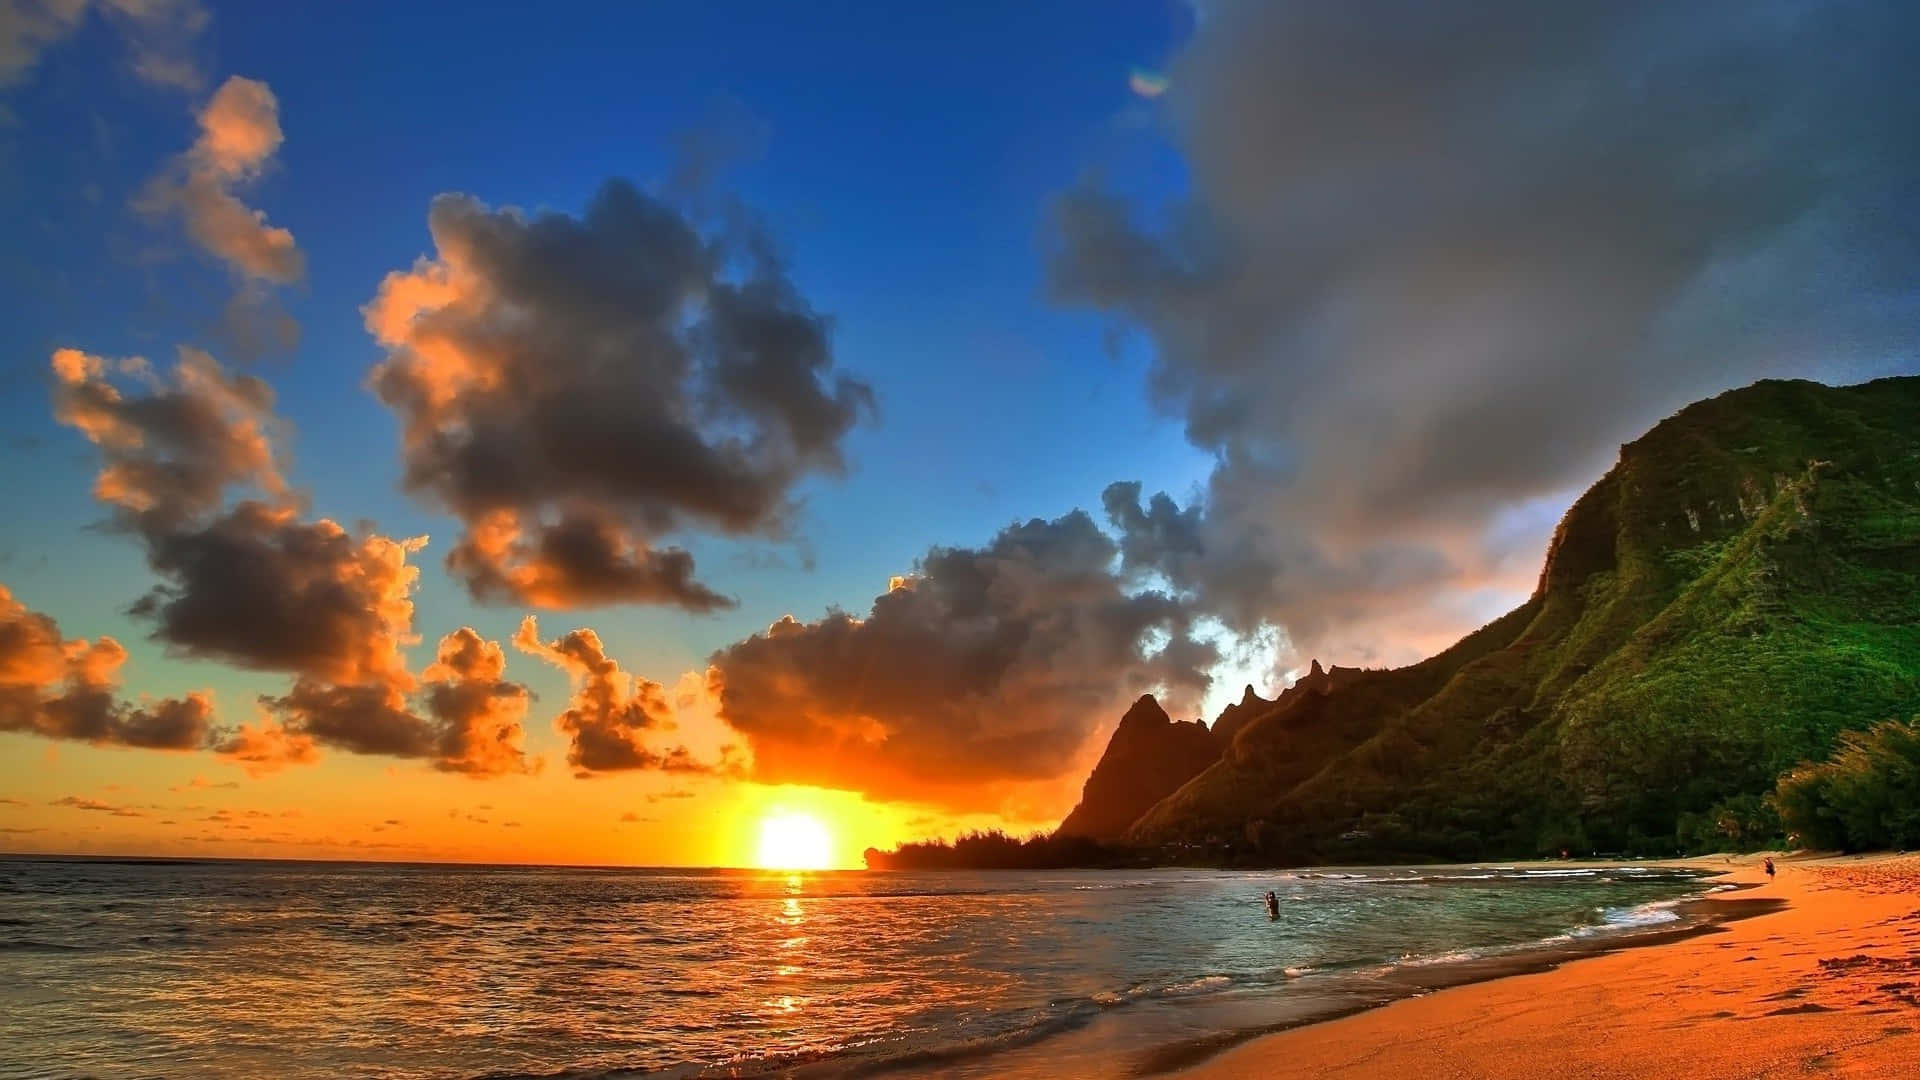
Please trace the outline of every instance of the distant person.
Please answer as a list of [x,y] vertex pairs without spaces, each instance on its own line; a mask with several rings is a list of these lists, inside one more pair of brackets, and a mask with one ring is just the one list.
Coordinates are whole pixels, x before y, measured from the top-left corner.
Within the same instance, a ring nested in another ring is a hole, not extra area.
[[1774,879],[1776,872],[1774,861],[1769,857],[1765,857],[1763,863],[1765,872],[1770,881]]
[[1270,920],[1277,920],[1278,914],[1278,905],[1276,893],[1272,891],[1268,891],[1265,896],[1265,903]]

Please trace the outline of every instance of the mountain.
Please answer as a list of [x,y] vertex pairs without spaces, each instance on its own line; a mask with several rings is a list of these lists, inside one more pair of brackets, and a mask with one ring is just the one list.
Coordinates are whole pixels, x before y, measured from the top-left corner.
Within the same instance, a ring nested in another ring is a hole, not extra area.
[[[1688,407],[1622,448],[1618,463],[1570,508],[1552,540],[1536,590],[1524,604],[1428,660],[1395,670],[1318,669],[1268,706],[1251,693],[1222,717],[1217,759],[1147,810],[1124,831],[1127,844],[1210,861],[1300,862],[1428,857],[1457,859],[1595,850],[1671,853],[1779,830],[1762,798],[1785,768],[1827,755],[1840,732],[1920,712],[1920,378],[1905,376],[1840,389],[1802,381],[1765,381]],[[1102,801],[1102,829],[1131,803]]]
[[1123,716],[1102,757],[1085,784],[1082,799],[1055,832],[1060,836],[1107,840],[1118,839],[1146,811],[1219,759],[1220,750],[1207,726],[1199,722],[1172,722],[1154,697],[1146,695],[1138,699]]

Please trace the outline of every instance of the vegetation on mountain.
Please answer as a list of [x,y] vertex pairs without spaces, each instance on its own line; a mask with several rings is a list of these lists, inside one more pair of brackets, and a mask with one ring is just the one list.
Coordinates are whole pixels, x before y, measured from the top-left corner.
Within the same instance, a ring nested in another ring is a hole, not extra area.
[[1019,838],[997,830],[964,833],[953,841],[937,840],[904,843],[889,851],[869,847],[864,854],[867,868],[879,870],[926,870],[993,869],[1028,870],[1121,866],[1141,863],[1143,855],[1102,844],[1087,837],[1042,832]]
[[1838,748],[1827,761],[1794,769],[1780,779],[1773,801],[1792,840],[1814,847],[1849,851],[1920,848],[1920,717],[1911,722],[1888,720],[1863,732],[1844,732]]
[[1828,754],[1841,734],[1920,707],[1920,378],[1907,377],[1836,389],[1805,381],[1760,383],[1690,406],[1623,448],[1618,463],[1571,507],[1555,535],[1536,593],[1523,605],[1429,660],[1398,670],[1361,673],[1323,695],[1295,699],[1246,724],[1221,760],[1151,810],[1128,832],[1128,842],[1225,862],[1547,855],[1564,850],[1663,853],[1754,842],[1774,824],[1764,798],[1784,769]]
[[1394,670],[1313,669],[1272,703],[1249,692],[1213,725],[1213,761],[1194,775],[1184,758],[1153,782],[1131,775],[1134,796],[1160,782],[1173,788],[1126,827],[1119,844],[1152,861],[1251,865],[1533,856],[1575,852],[1662,854],[1760,846],[1791,830],[1817,845],[1855,848],[1915,842],[1920,739],[1912,725],[1881,721],[1920,712],[1920,376],[1839,388],[1803,381],[1765,381],[1689,406],[1622,448],[1618,463],[1572,506],[1556,530],[1535,593],[1523,604],[1430,659]]

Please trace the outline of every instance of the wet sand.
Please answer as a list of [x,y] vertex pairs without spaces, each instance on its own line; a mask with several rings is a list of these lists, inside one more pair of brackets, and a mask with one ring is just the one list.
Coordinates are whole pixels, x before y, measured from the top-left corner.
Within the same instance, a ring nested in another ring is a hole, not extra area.
[[[1758,856],[1691,860],[1680,864],[1730,872],[1722,881],[1750,887],[1701,900],[1711,924],[1653,945],[1585,957],[1558,956],[1555,968],[1444,989],[1335,1020],[1268,1035],[1213,1055],[1179,1075],[1186,1080],[1224,1080],[1235,1077],[1411,1078],[1441,1080],[1830,1076],[1920,1078],[1920,856],[1777,859],[1779,878],[1767,882]],[[1750,918],[1714,921],[1715,904]]]

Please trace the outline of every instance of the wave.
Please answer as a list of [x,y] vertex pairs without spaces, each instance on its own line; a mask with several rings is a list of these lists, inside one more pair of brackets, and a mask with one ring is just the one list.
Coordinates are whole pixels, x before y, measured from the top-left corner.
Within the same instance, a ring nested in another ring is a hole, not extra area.
[[33,939],[0,939],[0,952],[8,951],[17,952],[38,952],[59,953],[92,951],[87,947]]

